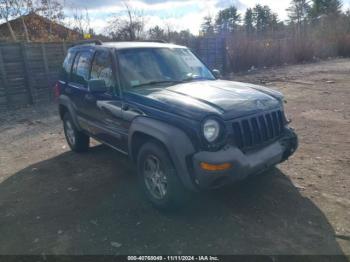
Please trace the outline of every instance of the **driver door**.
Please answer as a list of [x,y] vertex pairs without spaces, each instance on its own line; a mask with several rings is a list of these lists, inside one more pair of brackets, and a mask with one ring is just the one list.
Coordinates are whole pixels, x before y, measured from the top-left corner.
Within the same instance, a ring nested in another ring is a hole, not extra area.
[[109,50],[97,50],[94,56],[91,67],[90,80],[104,80],[107,89],[106,92],[100,93],[90,93],[89,98],[85,99],[86,103],[93,104],[93,107],[87,106],[93,110],[89,113],[94,120],[94,122],[91,132],[96,138],[122,152],[126,152],[127,150],[123,137],[127,134],[122,125],[122,101],[120,95],[120,91],[117,79],[117,75],[113,61],[112,55]]

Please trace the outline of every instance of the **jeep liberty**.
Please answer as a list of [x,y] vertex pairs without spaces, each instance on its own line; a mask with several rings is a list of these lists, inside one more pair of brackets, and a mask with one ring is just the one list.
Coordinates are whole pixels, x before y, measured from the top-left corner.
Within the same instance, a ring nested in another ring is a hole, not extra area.
[[103,43],[99,41],[90,41],[70,48],[64,62],[60,78],[55,87],[55,94],[58,99],[60,117],[63,121],[64,131],[67,142],[73,151],[82,152],[88,150],[90,137],[130,157],[137,167],[137,172],[145,194],[155,207],[163,209],[179,205],[185,201],[190,192],[217,188],[262,172],[286,160],[296,151],[298,144],[297,136],[289,126],[284,110],[284,99],[281,93],[267,88],[251,84],[220,80],[219,71],[210,69],[186,47],[171,44],[154,42],[125,42]]

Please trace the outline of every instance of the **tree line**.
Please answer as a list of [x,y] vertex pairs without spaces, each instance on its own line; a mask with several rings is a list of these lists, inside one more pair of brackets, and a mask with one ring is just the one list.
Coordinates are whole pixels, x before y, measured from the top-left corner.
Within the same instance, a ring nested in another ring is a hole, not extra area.
[[282,22],[276,13],[271,10],[269,6],[257,4],[253,8],[249,8],[241,15],[235,6],[220,10],[216,16],[207,16],[203,18],[203,22],[201,26],[201,35],[209,37],[225,37],[227,42],[228,58],[231,67],[235,70],[247,69],[253,66],[279,65],[280,64],[307,61],[334,56],[350,56],[350,10],[343,11],[343,4],[341,0],[291,0],[290,4],[287,10],[288,14],[288,20]]
[[339,0],[292,0],[288,9],[288,20],[284,22],[279,20],[278,14],[274,13],[269,6],[257,4],[255,7],[247,9],[243,16],[239,14],[237,8],[233,6],[219,11],[216,17],[208,16],[204,17],[200,32],[204,35],[219,34],[229,34],[238,31],[243,31],[248,35],[253,35],[260,36],[284,30],[288,31],[291,28],[295,28],[299,31],[305,30],[306,25],[310,24],[314,24],[323,19],[327,19],[327,21],[346,17],[349,18],[349,10],[345,13],[342,12],[342,2]]
[[124,12],[116,14],[111,15],[108,21],[108,24],[105,28],[105,33],[111,40],[118,41],[152,40],[163,40],[167,42],[171,42],[179,44],[187,45],[191,42],[196,38],[189,30],[183,30],[179,31],[175,30],[175,26],[171,24],[166,22],[161,25],[157,25],[153,27],[146,29],[148,21],[143,11],[131,7],[130,3],[126,0],[122,0],[122,4],[124,5]]
[[[121,0],[124,7],[124,11],[109,15],[102,35],[97,35],[92,28],[88,10],[72,6],[63,6],[61,1],[55,0],[0,0],[0,19],[6,22],[12,40],[17,42],[17,37],[14,32],[9,21],[14,18],[20,17],[22,22],[23,34],[26,41],[31,41],[28,31],[25,16],[32,13],[38,14],[50,21],[50,26],[47,30],[47,39],[49,42],[53,23],[65,25],[79,34],[82,39],[84,34],[89,34],[96,38],[102,38],[102,40],[126,41],[143,40],[163,40],[189,46],[202,37],[224,37],[226,41],[226,47],[228,55],[228,61],[233,69],[238,64],[237,69],[247,68],[251,66],[270,65],[311,60],[317,57],[338,56],[336,55],[350,56],[350,10],[342,12],[342,0],[290,0],[290,5],[288,9],[288,21],[282,21],[277,14],[269,6],[258,4],[251,8],[246,9],[243,14],[238,11],[237,7],[233,6],[220,10],[215,16],[205,16],[202,23],[200,33],[197,37],[188,30],[177,31],[175,25],[166,22],[149,28],[147,17],[143,11],[134,8],[130,0]],[[69,15],[64,12],[70,10]]]
[[[240,32],[244,32],[249,36],[259,37],[264,36],[272,36],[279,37],[283,31],[287,34],[293,30],[299,35],[306,32],[308,26],[332,21],[345,20],[349,21],[350,10],[343,14],[341,0],[292,0],[288,9],[288,21],[280,21],[278,15],[271,10],[269,6],[257,4],[255,7],[247,9],[243,15],[239,14],[238,10],[235,6],[231,6],[225,9],[219,11],[215,17],[209,16],[204,17],[201,27],[201,35],[206,35],[223,34],[228,35]],[[160,39],[165,40],[183,40],[194,37],[189,30],[180,31],[174,30],[174,26],[168,24],[158,25],[147,30],[147,20],[142,10],[133,9],[130,4],[130,0],[122,0],[125,11],[121,13],[113,14],[109,17],[104,34],[114,40]],[[55,23],[64,24],[64,18],[67,17],[63,10],[68,8],[62,5],[58,0],[0,0],[0,19],[6,22],[13,41],[17,39],[8,20],[18,17],[22,20],[25,38],[29,40],[28,32],[24,16],[32,13],[36,13]],[[90,25],[90,19],[88,10],[77,7],[70,7],[71,11],[71,19],[68,26],[72,29],[82,34],[87,33],[95,34]]]

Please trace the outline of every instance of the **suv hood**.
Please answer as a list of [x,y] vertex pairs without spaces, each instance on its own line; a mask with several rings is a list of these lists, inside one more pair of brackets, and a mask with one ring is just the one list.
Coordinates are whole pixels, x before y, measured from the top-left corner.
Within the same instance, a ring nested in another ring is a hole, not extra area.
[[[129,92],[126,98],[130,100],[134,95],[149,98],[148,105],[159,107],[162,109],[168,109],[168,111],[198,120],[200,120],[210,114],[219,115],[225,120],[231,119],[242,116],[272,109],[279,107],[283,98],[282,94],[264,87],[254,85],[245,83],[220,80],[214,80],[210,81],[201,81],[185,83],[163,88],[157,88],[153,87],[136,89]],[[144,104],[147,105],[147,99]]]

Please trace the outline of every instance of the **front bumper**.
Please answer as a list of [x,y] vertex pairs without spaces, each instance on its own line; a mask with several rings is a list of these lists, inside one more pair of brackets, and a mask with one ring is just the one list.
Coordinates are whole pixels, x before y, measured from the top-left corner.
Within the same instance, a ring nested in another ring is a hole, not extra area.
[[[271,167],[288,159],[296,150],[298,146],[298,137],[292,129],[287,128],[284,133],[283,137],[272,143],[258,150],[243,153],[239,148],[233,146],[229,146],[217,152],[201,152],[197,153],[193,156],[194,180],[197,185],[200,189],[211,188],[215,188],[244,179],[249,176],[255,174],[260,173]],[[199,165],[204,162],[215,165],[219,165],[223,163],[231,163],[231,168],[224,171],[209,171],[203,170]]]

